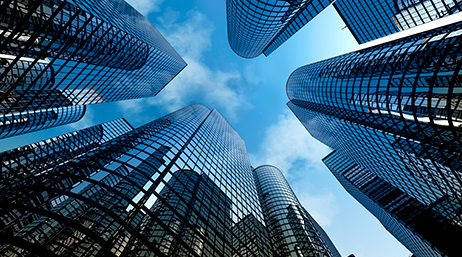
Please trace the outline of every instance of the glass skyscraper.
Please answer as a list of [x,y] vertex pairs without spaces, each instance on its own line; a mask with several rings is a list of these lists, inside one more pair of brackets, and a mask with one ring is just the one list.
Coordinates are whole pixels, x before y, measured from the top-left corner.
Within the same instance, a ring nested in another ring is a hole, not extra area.
[[[0,255],[7,256],[43,255],[50,256],[71,254],[89,256],[258,256],[339,256],[335,248],[321,228],[299,203],[280,171],[271,166],[263,166],[253,169],[250,164],[244,141],[217,110],[211,110],[201,105],[191,105],[133,130],[124,120],[116,122],[104,131],[120,131],[107,137],[101,142],[101,127],[89,128],[78,132],[22,148],[30,151],[26,153],[15,149],[2,154],[4,161],[12,164],[9,174],[0,187],[0,214],[2,225],[0,229]],[[37,152],[43,153],[33,158],[32,168],[28,173],[14,165],[18,160],[25,165],[31,154]],[[72,147],[73,151],[66,150],[70,141],[79,147]],[[57,148],[65,150],[55,152]]]
[[450,256],[457,256],[460,251],[458,244],[461,238],[462,228],[450,220],[446,219],[429,207],[422,204],[403,192],[372,173],[366,170],[346,157],[342,156],[338,152],[334,151],[323,159],[324,162],[344,188],[348,192],[380,221],[384,227],[417,257],[436,257],[443,256],[441,251]]
[[337,0],[333,5],[343,20],[358,43],[364,43],[410,28],[459,12],[462,8],[462,1],[458,0]]
[[240,56],[246,58],[255,58],[263,53],[266,57],[270,54],[301,28],[329,5],[334,0],[316,0],[312,1],[298,0],[227,0],[228,41],[234,52]]
[[[461,238],[457,233],[442,224],[452,224],[461,227],[460,219],[462,212],[461,167],[461,117],[460,96],[462,92],[458,76],[462,65],[461,58],[462,22],[457,22],[442,27],[305,66],[293,72],[287,83],[288,105],[310,133],[313,136],[368,172],[395,188],[424,207],[436,213],[441,220],[441,228],[450,237]],[[449,249],[432,244],[445,254],[454,253]],[[432,242],[430,235],[419,233],[427,241]]]
[[[71,0],[67,1],[49,0],[32,1],[24,0],[8,0],[0,2],[0,7],[3,11],[0,16],[0,105],[0,138],[14,135],[76,121],[84,114],[86,108],[77,106],[154,96],[187,65],[175,51],[149,21],[123,0],[114,0],[99,2],[88,0]],[[20,130],[6,124],[22,123]],[[48,115],[52,111],[59,115]],[[67,118],[70,113],[74,118]]]

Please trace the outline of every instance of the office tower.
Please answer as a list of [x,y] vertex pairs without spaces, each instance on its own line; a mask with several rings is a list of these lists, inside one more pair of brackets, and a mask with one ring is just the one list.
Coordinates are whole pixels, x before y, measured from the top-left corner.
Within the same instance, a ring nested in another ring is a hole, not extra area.
[[[358,165],[437,213],[448,222],[460,226],[461,200],[462,195],[460,169],[461,144],[460,139],[461,132],[459,74],[461,66],[461,23],[457,22],[435,29],[319,62],[299,68],[291,75],[287,83],[288,105],[310,133],[314,137]],[[438,249],[445,254],[446,249]]]
[[376,39],[432,21],[445,17],[458,12],[462,9],[462,1],[456,0],[374,0],[336,0],[333,5],[358,43],[361,44]]
[[417,257],[428,256],[433,256],[437,257],[442,255],[438,249],[441,249],[450,256],[457,256],[460,251],[458,244],[461,236],[453,236],[461,234],[461,227],[450,222],[427,206],[425,206],[408,195],[360,166],[349,159],[334,151],[322,160],[348,193],[349,193],[379,220],[386,229]]
[[325,233],[311,216],[302,206],[293,192],[280,170],[273,166],[267,165],[263,165],[253,170],[257,188],[265,220],[269,227],[270,233],[270,237],[275,248],[276,256],[340,256],[335,247],[330,248],[325,244],[331,243],[328,238],[324,239]]
[[[187,65],[150,22],[125,2],[121,0],[114,0],[99,2],[84,0],[67,1],[47,0],[34,1],[22,0],[17,1],[10,0],[1,2],[0,7],[3,11],[0,17],[0,100],[1,124],[22,123],[20,130],[15,127],[2,127],[0,138],[14,135],[76,121],[84,115],[84,108],[77,106],[154,96]],[[54,110],[64,115],[47,115]],[[74,119],[67,118],[65,113],[73,113]],[[40,122],[40,126],[33,125]]]
[[[272,228],[285,230],[283,235],[300,241],[297,251],[301,253],[316,251],[327,257],[336,249],[326,249],[322,233],[307,212],[301,207],[279,171],[277,180],[268,180],[275,189],[265,187],[267,182],[262,175],[267,172],[263,166],[253,170],[250,164],[244,141],[218,112],[201,105],[191,105],[98,145],[90,150],[70,157],[56,164],[38,169],[29,174],[16,176],[15,180],[0,187],[0,212],[4,226],[0,227],[0,252],[1,256],[36,254],[47,256],[71,254],[89,256],[99,255],[124,256],[276,256],[270,237],[271,233],[278,233],[281,240],[285,240],[280,232],[271,232]],[[262,198],[277,200],[278,208],[285,210],[287,217],[278,217],[284,221],[289,220],[293,228],[280,227],[269,224],[267,218],[274,214],[265,212],[271,210],[267,203],[259,203]],[[286,202],[277,199],[278,188],[290,191]],[[258,190],[254,176],[260,176]],[[298,244],[291,241],[289,248]],[[28,215],[17,215],[26,211]]]
[[228,40],[231,47],[235,53],[244,58],[255,58],[263,53],[266,57],[270,54],[331,3],[333,0],[318,0],[312,1],[290,0],[265,1],[245,0],[227,0],[227,18]]

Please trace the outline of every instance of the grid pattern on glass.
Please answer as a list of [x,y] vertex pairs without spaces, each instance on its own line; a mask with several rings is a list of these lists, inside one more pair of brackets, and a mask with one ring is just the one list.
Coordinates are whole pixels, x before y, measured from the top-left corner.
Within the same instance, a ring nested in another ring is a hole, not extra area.
[[460,240],[460,234],[461,227],[453,224],[451,219],[446,219],[428,207],[423,205],[409,196],[348,159],[337,152],[333,152],[322,160],[347,191],[383,223],[385,227],[389,231],[412,252],[417,256],[443,256],[442,252],[450,256],[456,255],[459,251],[454,240]]
[[69,106],[67,107],[55,108],[35,110],[36,111],[31,110],[22,112],[15,112],[3,115],[0,114],[0,139],[35,131],[58,126],[75,122],[81,119],[84,115],[86,110],[86,106]]
[[462,44],[460,44],[462,37],[461,22],[405,38],[301,67],[292,73],[287,84],[287,93],[293,104],[314,108],[327,114],[407,138],[455,152],[460,152],[461,146],[460,136],[462,132],[461,99],[461,88],[459,80],[459,73],[461,69]]
[[[90,151],[46,171],[22,178],[18,183],[0,188],[0,199],[1,213],[12,214],[0,234],[2,241],[1,254],[6,255],[19,252],[64,255],[70,252],[88,256],[103,254],[122,256],[165,256],[173,254],[197,256],[256,256],[260,253],[273,253],[266,230],[251,168],[243,140],[217,111],[198,105],[192,105],[140,127],[109,141]],[[265,231],[259,235],[261,243],[247,244],[248,238],[238,236],[257,227]],[[26,211],[27,215],[14,216],[13,213]],[[252,222],[241,222],[251,216]]]
[[[311,134],[314,137],[338,152],[340,154],[347,157],[352,162],[356,163],[376,176],[414,199],[414,203],[420,202],[421,206],[426,206],[434,212],[438,213],[438,217],[447,219],[447,222],[456,224],[459,228],[461,225],[457,221],[459,216],[461,204],[459,196],[453,194],[453,190],[447,188],[452,184],[442,185],[436,185],[421,177],[424,176],[414,176],[408,168],[409,165],[423,164],[421,163],[409,163],[410,160],[402,159],[396,150],[392,145],[401,138],[380,131],[369,128],[363,125],[354,123],[347,120],[328,115],[314,109],[305,108],[288,102],[291,109]],[[424,174],[435,173],[439,173],[438,166],[433,165],[429,165],[425,162],[418,172]],[[366,181],[367,177],[362,178]],[[443,225],[440,229],[444,229]]]
[[[332,2],[331,0],[317,0],[313,1],[303,0],[227,0],[227,8],[228,40],[231,47],[235,53],[244,58],[254,58],[260,55],[264,52],[267,56],[297,31],[312,19],[316,15]],[[270,50],[266,50],[269,46]]]
[[123,1],[116,0],[106,1],[102,4],[91,1],[77,1],[73,4],[65,1],[51,0],[32,1],[24,0],[9,0],[0,2],[0,9],[5,10],[0,16],[0,76],[0,114],[4,115],[9,113],[76,105],[83,105],[154,96],[185,67],[185,63],[148,20],[138,13],[129,5]]
[[13,183],[15,180],[44,169],[49,169],[63,162],[67,161],[93,149],[101,144],[125,133],[133,129],[125,119],[121,118],[98,125],[58,136],[7,151],[1,153],[0,156],[1,169],[0,184],[6,184]]
[[374,0],[370,1],[364,0],[338,0],[333,5],[358,43],[362,44],[382,37],[438,19],[460,11],[462,2],[459,0],[413,0],[409,1],[395,0]]
[[266,224],[268,224],[272,243],[275,247],[277,256],[341,256],[334,247],[329,250],[320,233],[316,228],[315,221],[301,205],[284,177],[280,170],[273,166],[265,165],[254,169],[254,174],[260,201],[265,219]]

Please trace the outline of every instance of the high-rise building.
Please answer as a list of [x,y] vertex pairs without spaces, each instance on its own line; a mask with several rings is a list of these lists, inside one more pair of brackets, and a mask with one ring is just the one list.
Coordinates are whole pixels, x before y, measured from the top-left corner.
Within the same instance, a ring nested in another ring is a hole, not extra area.
[[[253,169],[250,164],[244,141],[217,110],[211,110],[201,105],[192,105],[135,129],[128,128],[120,135],[101,143],[93,144],[93,137],[100,138],[99,129],[91,128],[68,137],[64,141],[74,140],[80,142],[74,151],[53,152],[62,143],[40,148],[40,152],[53,151],[50,155],[43,158],[35,157],[31,172],[23,174],[20,169],[14,169],[0,187],[0,214],[2,225],[0,229],[0,255],[7,256],[30,254],[48,256],[73,254],[87,256],[267,256],[314,256],[338,256],[335,248],[321,228],[299,203],[280,171],[270,165]],[[12,149],[12,153],[3,154],[5,160],[26,160],[30,154],[24,153],[21,158],[14,157],[23,153]],[[280,200],[279,192],[285,192]],[[54,157],[60,160],[53,162]]]
[[255,58],[263,53],[266,57],[270,54],[330,4],[334,0],[316,0],[312,1],[296,0],[279,0],[275,1],[263,0],[227,0],[227,6],[228,40],[231,47],[235,53],[242,57],[249,58]]
[[334,151],[322,160],[348,193],[349,193],[379,220],[388,231],[394,236],[408,249],[417,257],[438,257],[443,256],[442,251],[449,256],[457,256],[460,251],[459,246],[457,242],[461,239],[462,228],[453,222],[443,217],[429,207],[424,205],[397,188],[338,153]]
[[358,43],[364,43],[410,28],[459,12],[462,8],[462,1],[458,0],[337,0],[333,5]]
[[[310,133],[314,137],[364,169],[436,213],[447,222],[461,227],[460,219],[462,212],[462,178],[460,173],[461,157],[461,88],[459,78],[462,64],[461,60],[462,22],[456,22],[442,27],[343,55],[302,67],[293,72],[287,83],[288,105]],[[451,236],[458,237],[447,228],[446,232]],[[447,249],[438,249],[448,255]],[[431,240],[421,233],[424,240]]]
[[[22,0],[16,1],[8,0],[1,3],[0,7],[3,11],[0,15],[0,121],[0,138],[14,135],[76,121],[84,114],[84,105],[155,96],[160,90],[187,65],[150,22],[123,0],[111,0],[98,3],[90,0],[73,0],[69,1],[47,0],[34,1]],[[15,126],[7,125],[21,122],[21,127],[18,131]],[[58,112],[64,115],[48,115],[52,112]],[[73,118],[67,118],[67,113],[73,113]]]
[[280,170],[273,166],[267,165],[262,165],[253,170],[258,193],[265,220],[270,232],[271,241],[275,248],[276,256],[330,256],[341,257],[335,247],[327,247],[331,244],[330,240],[322,229],[306,210],[302,206],[293,192]]

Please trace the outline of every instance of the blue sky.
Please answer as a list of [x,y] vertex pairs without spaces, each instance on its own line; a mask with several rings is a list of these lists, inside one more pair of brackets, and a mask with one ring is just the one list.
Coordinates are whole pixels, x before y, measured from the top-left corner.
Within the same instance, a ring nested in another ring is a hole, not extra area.
[[320,160],[330,152],[326,147],[312,138],[286,106],[287,99],[285,85],[290,73],[300,66],[354,50],[358,46],[332,7],[328,8],[267,58],[263,56],[249,60],[238,57],[230,48],[227,40],[225,0],[181,0],[129,0],[129,2],[149,19],[187,62],[188,66],[157,96],[153,98],[90,106],[84,119],[78,123],[3,140],[0,149],[5,150],[124,116],[135,127],[143,124],[192,103],[200,103],[219,110],[244,139],[254,167],[264,164],[273,164],[281,169],[305,208],[310,212],[326,231],[343,256],[353,253],[358,257],[406,257],[411,254],[381,226],[379,222],[351,197],[343,189]]

